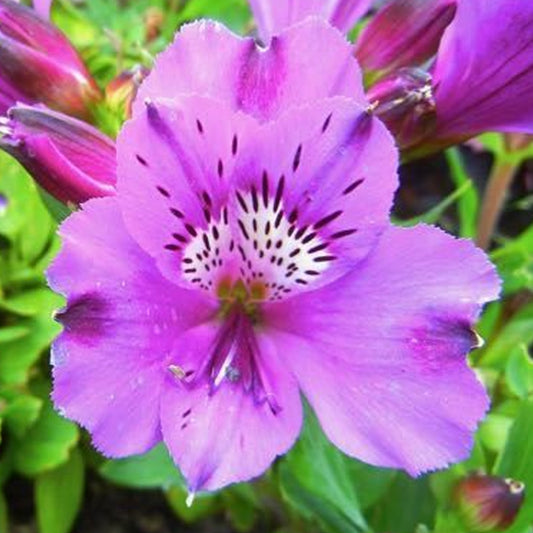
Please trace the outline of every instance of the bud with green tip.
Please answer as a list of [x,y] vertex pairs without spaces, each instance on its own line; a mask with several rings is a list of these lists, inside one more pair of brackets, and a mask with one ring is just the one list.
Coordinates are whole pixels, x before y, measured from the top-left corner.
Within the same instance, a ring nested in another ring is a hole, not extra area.
[[523,483],[510,479],[504,479],[494,476],[473,473],[461,480],[455,488],[454,497],[458,512],[464,525],[470,533],[484,533],[504,530],[508,528],[514,521],[522,505],[525,494],[525,488]]

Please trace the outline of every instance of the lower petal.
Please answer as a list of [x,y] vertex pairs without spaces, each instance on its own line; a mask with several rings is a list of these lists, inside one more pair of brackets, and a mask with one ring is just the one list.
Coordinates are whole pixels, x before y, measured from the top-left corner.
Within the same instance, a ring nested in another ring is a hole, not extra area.
[[[272,342],[258,334],[257,341],[259,347],[257,364],[260,368],[262,381],[268,382],[270,393],[275,397],[277,409],[273,409],[269,401],[258,402],[250,391],[246,391],[241,382],[227,379],[215,390],[207,379],[190,385],[169,373],[162,400],[161,417],[163,437],[173,457],[186,479],[191,492],[203,490],[215,490],[232,483],[248,480],[263,473],[278,455],[285,453],[293,444],[299,434],[302,418],[301,403],[297,386],[289,372],[282,366]],[[181,357],[177,360],[184,369],[188,367],[189,354],[208,351],[216,334],[216,327],[207,325],[200,327],[181,338],[173,351]]]
[[270,308],[268,318],[277,346],[287,354],[286,361],[315,410],[328,437],[343,451],[367,462],[381,466],[402,468],[413,474],[441,467],[466,457],[471,446],[473,431],[488,407],[488,399],[483,387],[467,364],[465,355],[477,342],[472,326],[483,303],[497,297],[499,284],[495,271],[482,252],[466,241],[455,240],[435,228],[418,227],[410,229],[391,228],[382,237],[380,243],[363,264],[344,278],[315,292],[302,294]]

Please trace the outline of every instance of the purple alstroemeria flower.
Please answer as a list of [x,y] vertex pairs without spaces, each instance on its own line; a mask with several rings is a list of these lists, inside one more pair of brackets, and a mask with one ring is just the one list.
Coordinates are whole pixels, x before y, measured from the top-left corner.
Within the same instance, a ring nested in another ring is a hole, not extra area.
[[424,153],[437,150],[487,131],[533,133],[533,20],[533,3],[520,0],[470,0],[459,3],[456,17],[445,33],[439,49],[435,65],[432,69],[434,98],[437,116],[435,128],[426,132],[426,137],[409,148],[414,153]]
[[258,29],[259,38],[267,44],[273,36],[279,34],[283,29],[301,21],[310,16],[317,16],[328,21],[346,34],[362,16],[368,11],[374,0],[249,0]]
[[[36,14],[33,9],[17,3],[13,0],[0,0],[0,114],[5,113],[7,109],[18,102],[31,103],[43,103],[57,110],[83,118],[90,116],[90,106],[101,96],[98,88],[76,51],[66,37],[54,26]],[[9,102],[7,96],[17,98]]]
[[42,106],[30,106],[19,104],[9,110],[7,118],[0,118],[0,148],[15,157],[47,192],[63,203],[76,205],[91,198],[113,195],[115,191],[116,171],[116,158],[114,142],[95,128],[86,123],[61,113],[52,111]]
[[[321,72],[332,73],[344,65],[349,43],[339,48],[339,33],[324,23],[310,21],[285,31],[264,50],[210,22],[186,26],[143,85],[147,98],[121,132],[117,144],[118,170],[117,195],[87,202],[62,225],[63,249],[47,274],[51,287],[67,297],[67,307],[57,316],[65,328],[53,345],[54,402],[58,409],[90,430],[97,449],[112,457],[143,453],[163,439],[192,491],[211,490],[259,475],[294,443],[302,424],[301,392],[309,400],[330,440],[347,453],[375,465],[403,468],[415,475],[467,456],[473,431],[489,405],[484,388],[466,363],[465,354],[477,343],[472,327],[483,303],[497,296],[499,283],[492,264],[473,244],[427,226],[405,229],[390,226],[388,216],[397,182],[398,153],[386,128],[365,109],[365,98],[345,97],[344,91],[361,83],[358,68],[341,69],[342,75],[326,82]],[[309,33],[318,35],[329,62],[299,61]]]

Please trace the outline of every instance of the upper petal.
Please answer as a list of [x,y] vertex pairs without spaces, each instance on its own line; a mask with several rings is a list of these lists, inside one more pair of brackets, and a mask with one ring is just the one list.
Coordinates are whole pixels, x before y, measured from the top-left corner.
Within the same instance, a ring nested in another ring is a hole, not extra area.
[[[256,136],[244,139],[240,156],[235,165],[235,187],[247,200],[248,209],[239,213],[239,219],[246,229],[241,243],[247,256],[257,265],[262,241],[266,242],[267,251],[264,261],[282,261],[282,276],[275,281],[289,289],[292,281],[311,289],[337,278],[366,256],[387,224],[396,186],[398,157],[393,139],[380,121],[350,99],[337,96],[305,107],[291,109],[269,124],[263,125]],[[257,190],[265,203],[251,201]],[[269,241],[279,244],[270,254]],[[292,265],[295,270],[294,278],[286,269]],[[253,224],[257,218],[258,228]]]
[[65,329],[54,343],[52,353],[54,383],[53,396],[56,407],[91,431],[96,447],[107,455],[120,456],[144,452],[160,440],[159,419],[160,392],[168,370],[166,358],[171,351],[175,336],[212,315],[213,307],[202,295],[180,289],[166,281],[159,273],[153,261],[127,234],[115,199],[88,201],[80,211],[70,216],[61,228],[63,248],[47,273],[51,288],[67,296],[67,307],[57,315]]
[[181,95],[198,94],[212,97],[226,102],[235,110],[241,110],[264,120],[271,119],[288,107],[299,105],[334,95],[345,95],[355,99],[363,105],[365,101],[360,70],[352,54],[351,46],[340,33],[324,21],[312,19],[284,31],[265,48],[259,47],[252,38],[242,38],[232,33],[219,23],[208,21],[193,23],[183,27],[170,47],[158,57],[155,67],[140,88],[133,114],[141,112],[146,98],[175,98]]
[[456,17],[445,33],[440,47],[433,73],[437,111],[437,127],[436,138],[444,140],[453,136],[467,137],[481,132],[494,130],[533,133],[533,93],[531,89],[533,82],[533,3],[520,0],[470,0],[459,2]]
[[346,33],[354,26],[358,19],[366,13],[374,0],[249,0],[256,21],[261,39],[265,42],[269,42],[273,35],[279,34],[283,29],[303,20],[310,16],[318,16],[328,21],[344,33]]
[[155,259],[162,272],[174,282],[217,292],[221,282],[230,284],[240,279],[249,285],[259,281],[271,296],[326,283],[339,276],[367,254],[386,225],[397,181],[397,154],[392,138],[378,120],[350,99],[337,97],[290,110],[271,123],[259,124],[250,116],[232,111],[227,105],[208,98],[194,96],[172,101],[155,101],[148,104],[147,110],[128,123],[118,140],[118,196],[127,226],[136,240]]
[[484,389],[466,363],[465,355],[477,342],[471,328],[483,303],[496,297],[500,287],[494,269],[482,252],[466,241],[456,240],[432,227],[402,229],[390,227],[365,262],[344,278],[315,292],[306,293],[270,307],[267,318],[274,339],[287,355],[286,360],[318,415],[325,432],[338,447],[349,454],[376,465],[403,468],[413,474],[444,466],[465,457],[470,449],[473,431],[486,410],[488,402]]

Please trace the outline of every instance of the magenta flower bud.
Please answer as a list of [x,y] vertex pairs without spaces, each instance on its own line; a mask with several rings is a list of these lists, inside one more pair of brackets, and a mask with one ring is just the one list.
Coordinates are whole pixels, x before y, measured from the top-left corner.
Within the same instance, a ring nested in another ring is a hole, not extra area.
[[[20,101],[27,103],[43,103],[54,109],[83,118],[90,116],[90,105],[100,98],[100,91],[76,51],[68,40],[57,28],[38,16],[34,10],[10,0],[0,0],[0,112],[4,113],[11,106]],[[16,98],[9,101],[9,97]]]
[[420,65],[436,53],[443,33],[454,17],[456,9],[456,0],[393,0],[377,13],[362,33],[356,47],[356,56],[362,67],[368,71],[378,71],[379,78],[388,72],[404,67]]
[[94,197],[114,195],[116,176],[115,148],[113,141],[91,126],[81,121],[43,107],[33,107],[20,104],[9,110],[9,116],[0,125],[0,148],[14,156],[46,191],[63,203],[78,204]]
[[477,473],[473,473],[459,482],[455,489],[455,500],[459,514],[467,530],[473,533],[480,533],[503,530],[512,525],[521,507],[525,497],[524,484],[515,480],[496,477]]
[[433,127],[435,119],[435,105],[432,93],[431,76],[426,72],[416,68],[404,68],[384,79],[372,87],[367,94],[369,100],[374,108],[374,111],[394,135],[397,142],[400,146],[413,143],[424,135],[427,130]]

